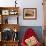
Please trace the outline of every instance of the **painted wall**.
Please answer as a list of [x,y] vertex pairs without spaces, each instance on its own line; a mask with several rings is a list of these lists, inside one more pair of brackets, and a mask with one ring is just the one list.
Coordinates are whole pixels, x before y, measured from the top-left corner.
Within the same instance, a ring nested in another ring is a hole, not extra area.
[[[43,17],[44,19],[43,13],[43,9],[42,2],[44,1],[40,0],[17,0],[17,4],[18,2],[17,6],[19,6],[19,16],[20,14],[19,18],[19,22],[20,26],[43,26]],[[37,8],[37,20],[24,20],[23,17],[23,8]],[[0,0],[0,6],[2,7],[6,6],[5,7],[15,6],[15,5],[14,1],[16,0]],[[10,18],[12,18],[11,16]],[[10,20],[10,19],[9,18],[9,20]],[[13,22],[14,22],[14,21],[13,20]],[[10,23],[10,22],[9,21],[9,23]]]

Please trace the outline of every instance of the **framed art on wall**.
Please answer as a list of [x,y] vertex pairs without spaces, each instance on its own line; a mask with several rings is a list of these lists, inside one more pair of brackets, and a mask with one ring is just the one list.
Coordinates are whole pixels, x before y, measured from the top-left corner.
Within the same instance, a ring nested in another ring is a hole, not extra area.
[[24,8],[23,11],[23,19],[28,20],[35,20],[37,17],[37,9],[35,8]]

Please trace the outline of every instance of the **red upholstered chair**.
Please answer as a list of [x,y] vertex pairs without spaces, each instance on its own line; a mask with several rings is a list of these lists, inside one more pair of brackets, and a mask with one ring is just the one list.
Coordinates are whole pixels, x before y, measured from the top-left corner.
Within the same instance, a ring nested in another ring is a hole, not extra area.
[[[32,28],[28,28],[27,31],[25,32],[24,37],[22,38],[21,46],[41,46],[40,42],[38,41],[36,33],[34,31]],[[28,43],[31,44],[31,42],[27,42],[29,40],[30,41],[34,38],[35,40],[34,40],[36,44],[35,45],[27,45]],[[34,37],[32,38],[32,37]],[[31,38],[31,39],[30,38]],[[36,39],[35,39],[36,38]],[[27,39],[28,39],[28,40]],[[29,39],[30,39],[30,40]],[[27,43],[26,43],[27,42]]]

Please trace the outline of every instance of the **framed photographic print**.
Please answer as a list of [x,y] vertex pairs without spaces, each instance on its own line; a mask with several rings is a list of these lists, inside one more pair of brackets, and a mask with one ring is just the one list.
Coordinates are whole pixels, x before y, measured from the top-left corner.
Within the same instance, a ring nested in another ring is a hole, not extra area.
[[2,10],[2,15],[9,15],[9,10]]
[[24,8],[23,11],[23,19],[28,20],[33,20],[37,19],[37,9],[35,8]]

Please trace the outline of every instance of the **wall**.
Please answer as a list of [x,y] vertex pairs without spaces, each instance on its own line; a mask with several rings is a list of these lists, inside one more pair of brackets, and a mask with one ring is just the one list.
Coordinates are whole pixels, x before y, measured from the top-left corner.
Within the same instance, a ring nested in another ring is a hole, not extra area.
[[[18,5],[20,10],[19,11],[19,16],[20,14],[19,18],[19,22],[20,26],[43,26],[43,17],[44,19],[43,13],[43,9],[42,2],[44,1],[40,0],[17,0],[17,4],[18,2],[17,7]],[[37,8],[37,20],[24,20],[23,17],[23,8]],[[0,6],[2,7],[6,6],[5,7],[15,6],[15,5],[14,1],[16,0],[8,0],[10,1],[6,0],[0,0]],[[11,18],[12,18],[12,17],[11,16]],[[10,20],[10,19],[9,18],[9,20]],[[14,21],[13,20],[13,22],[14,22]]]
[[[21,3],[22,7],[21,9],[28,7],[26,8],[28,8],[32,7],[30,8],[37,8],[37,20],[23,20],[23,15],[22,17],[23,13],[22,12],[19,20],[22,20],[20,21],[20,25],[24,26],[22,25],[26,26],[24,25],[29,26],[42,26],[43,24],[43,11],[42,0],[31,0],[27,1],[29,0],[25,1],[27,0],[23,1],[22,5]],[[23,10],[20,11],[23,12]]]

